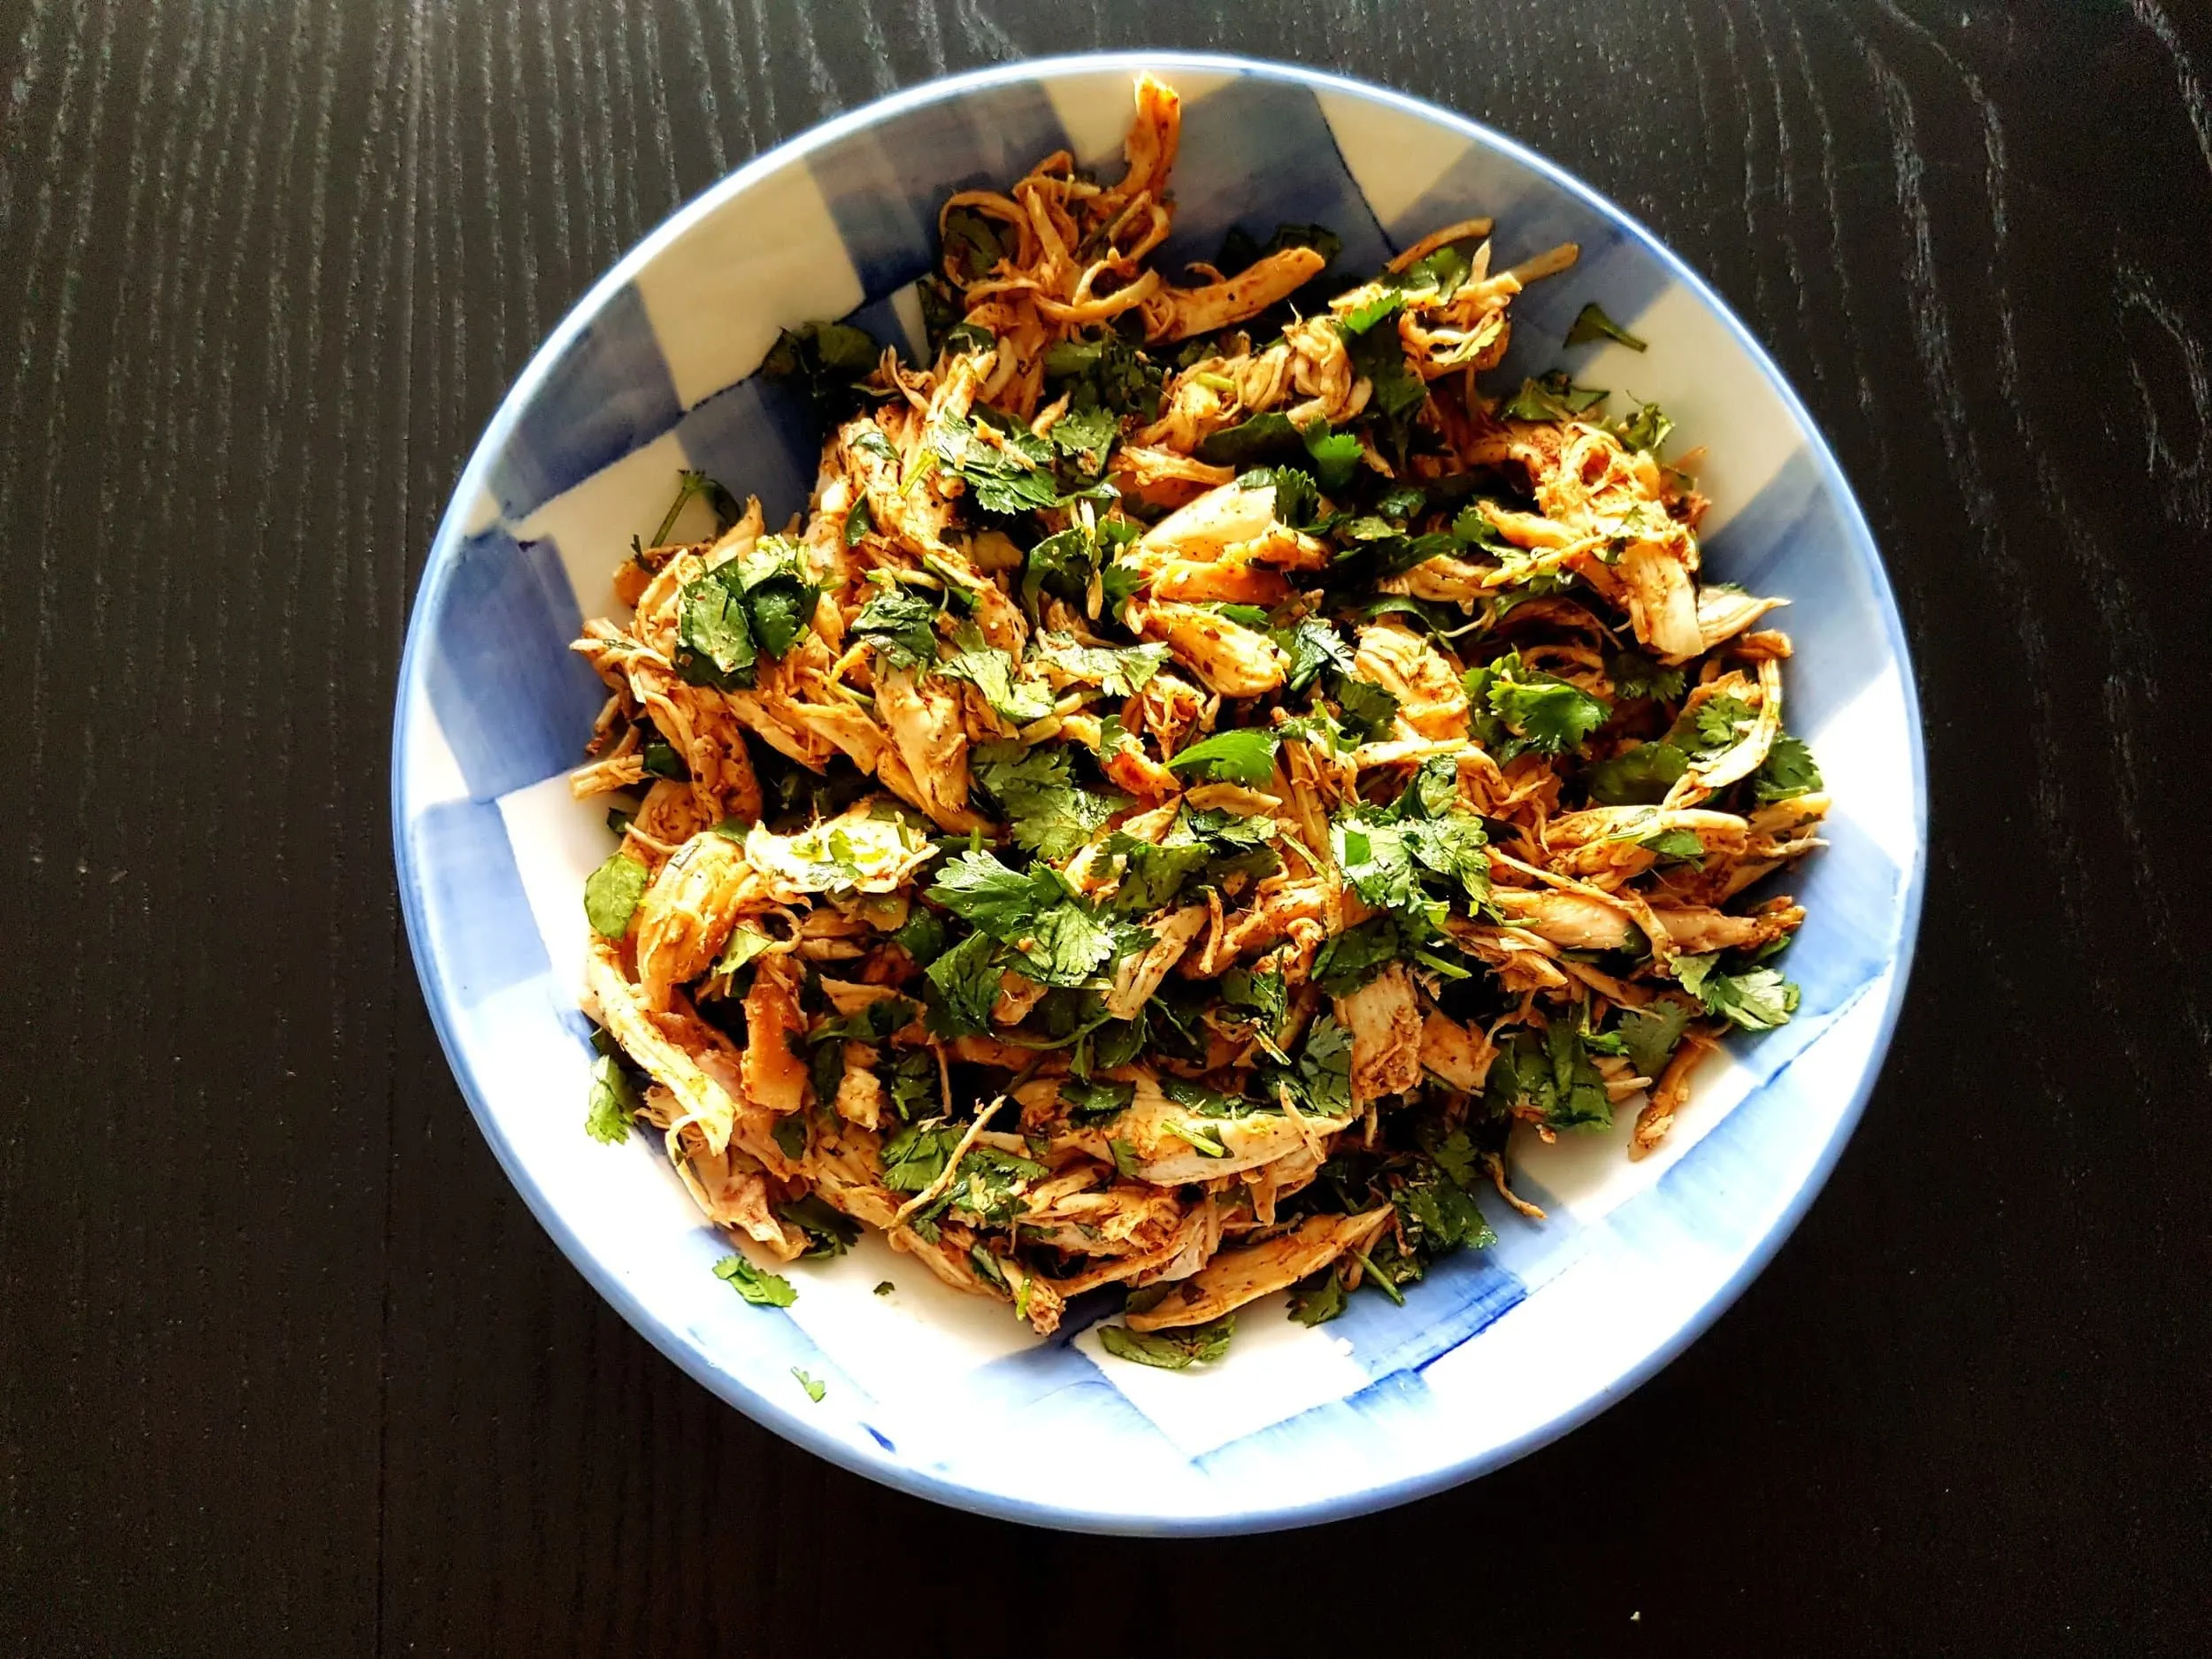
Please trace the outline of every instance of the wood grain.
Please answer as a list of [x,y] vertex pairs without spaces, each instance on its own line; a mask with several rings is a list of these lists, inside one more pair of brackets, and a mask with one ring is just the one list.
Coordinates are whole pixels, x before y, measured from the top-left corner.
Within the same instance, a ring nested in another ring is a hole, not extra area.
[[[1524,0],[1508,3],[657,0],[340,4],[340,0],[6,0],[0,19],[0,696],[14,718],[21,800],[6,838],[5,1117],[0,1118],[0,1650],[34,1654],[829,1652],[1029,1647],[1486,1646],[1547,1652],[2203,1651],[2211,1455],[2204,1174],[2212,1167],[2212,881],[2198,848],[2212,591],[2212,19],[2180,3]],[[498,1174],[446,1071],[405,957],[388,856],[386,733],[405,611],[445,493],[510,378],[592,278],[674,206],[760,149],[898,86],[997,58],[1141,42],[1225,49],[1331,65],[1462,108],[1532,143],[1624,203],[1715,280],[1792,374],[1843,458],[1891,564],[1921,677],[1933,792],[1932,877],[1913,992],[1885,1080],[1826,1196],[1738,1310],[1630,1402],[1509,1471],[1399,1513],[1292,1537],[1176,1547],[1054,1537],[931,1509],[824,1466],[711,1401],[619,1323],[557,1255]]]

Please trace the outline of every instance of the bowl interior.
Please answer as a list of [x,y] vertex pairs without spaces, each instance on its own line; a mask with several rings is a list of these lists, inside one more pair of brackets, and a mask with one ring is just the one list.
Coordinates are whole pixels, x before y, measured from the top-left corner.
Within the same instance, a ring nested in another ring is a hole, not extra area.
[[[1026,64],[924,88],[840,119],[753,163],[664,226],[590,293],[534,359],[480,442],[435,543],[410,632],[395,741],[396,833],[404,909],[426,997],[457,1076],[504,1166],[565,1250],[637,1327],[711,1388],[792,1439],[879,1479],[958,1504],[1054,1525],[1160,1532],[1254,1529],[1379,1507],[1492,1468],[1568,1428],[1637,1384],[1702,1328],[1763,1264],[1819,1186],[1865,1099],[1901,995],[1917,910],[1923,842],[1922,758],[1912,684],[1893,603],[1864,525],[1827,449],[1771,364],[1704,286],[1621,213],[1535,157],[1455,115],[1327,76],[1231,60],[1147,55]],[[1681,448],[1705,445],[1706,562],[1715,576],[1790,599],[1789,723],[1813,743],[1837,803],[1822,850],[1791,881],[1810,916],[1786,964],[1804,995],[1793,1023],[1709,1060],[1693,1105],[1658,1156],[1632,1164],[1617,1131],[1519,1148],[1520,1188],[1550,1213],[1540,1225],[1486,1202],[1499,1245],[1447,1263],[1396,1307],[1363,1295],[1341,1320],[1310,1331],[1282,1317],[1279,1294],[1245,1311],[1227,1363],[1179,1374],[1101,1360],[1082,1303],[1056,1338],[1037,1342],[1001,1308],[955,1295],[872,1236],[844,1258],[794,1269],[801,1295],[787,1312],[746,1306],[708,1270],[726,1250],[645,1136],[611,1148],[583,1134],[588,1024],[574,1004],[586,941],[580,884],[612,847],[599,806],[571,801],[565,783],[603,693],[567,646],[583,618],[615,610],[611,573],[635,533],[650,530],[686,465],[761,497],[772,524],[803,507],[818,457],[799,408],[753,373],[780,326],[836,315],[909,347],[921,334],[912,283],[931,260],[937,204],[950,188],[1011,180],[1051,150],[1113,166],[1138,65],[1161,73],[1187,101],[1171,257],[1210,259],[1227,230],[1320,222],[1338,232],[1348,280],[1437,226],[1487,214],[1504,263],[1571,238],[1582,261],[1517,302],[1508,375],[1569,365],[1578,380],[1666,405]],[[1567,322],[1593,298],[1650,346],[1562,349]],[[813,1403],[793,1368],[827,1384]]]

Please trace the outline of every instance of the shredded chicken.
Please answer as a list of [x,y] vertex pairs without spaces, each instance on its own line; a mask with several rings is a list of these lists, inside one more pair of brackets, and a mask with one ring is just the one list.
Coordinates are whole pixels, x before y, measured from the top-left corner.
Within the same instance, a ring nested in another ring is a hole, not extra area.
[[1808,916],[1759,884],[1816,848],[1829,801],[1810,754],[1783,723],[1787,636],[1763,626],[1780,603],[1706,578],[1697,538],[1704,498],[1659,452],[1669,423],[1647,406],[1616,418],[1563,376],[1486,390],[1523,288],[1573,268],[1571,243],[1496,270],[1486,219],[1442,227],[1325,302],[1308,287],[1330,260],[1317,232],[1281,236],[1237,270],[1163,270],[1181,108],[1171,88],[1140,78],[1120,178],[1102,182],[1056,153],[1010,186],[951,195],[928,292],[934,357],[917,365],[889,350],[842,387],[808,510],[778,533],[751,500],[709,539],[632,551],[614,583],[627,616],[592,620],[574,646],[608,687],[571,792],[610,802],[618,845],[588,884],[587,1011],[601,1025],[589,1122],[603,1140],[650,1124],[702,1214],[762,1262],[794,1262],[833,1223],[872,1229],[952,1289],[1000,1301],[1046,1333],[1077,1294],[1119,1284],[1131,1300],[1107,1347],[1169,1365],[1207,1362],[1237,1309],[1286,1287],[1310,1319],[1369,1286],[1402,1299],[1430,1261],[1499,1225],[1543,1222],[1508,1179],[1517,1146],[1611,1127],[1641,1157],[1694,1103],[1698,1062],[1735,1025],[1762,1031],[1789,1018],[1797,997],[1775,960]]

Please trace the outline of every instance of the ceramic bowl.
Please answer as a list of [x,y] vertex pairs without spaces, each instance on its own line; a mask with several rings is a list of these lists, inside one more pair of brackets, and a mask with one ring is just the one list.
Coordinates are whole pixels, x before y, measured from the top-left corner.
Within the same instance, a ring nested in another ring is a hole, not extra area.
[[[406,921],[426,998],[459,1082],[503,1165],[562,1249],[634,1326],[708,1387],[779,1433],[850,1469],[941,1502],[1052,1526],[1155,1533],[1256,1531],[1368,1511],[1463,1481],[1539,1447],[1634,1389],[1709,1324],[1770,1258],[1823,1184],[1868,1096],[1904,989],[1924,862],[1923,753],[1907,647],[1876,547],[1832,456],[1769,356],[1699,278],[1620,210],[1541,158],[1464,118],[1390,92],[1286,65],[1148,53],[1025,63],[932,83],[835,119],[756,159],[672,218],[595,285],[532,358],[462,472],[416,601],[399,684],[393,772],[396,860]],[[1226,1363],[1176,1373],[1104,1359],[1085,1305],[1053,1340],[1036,1340],[1001,1307],[957,1296],[872,1237],[843,1258],[791,1269],[800,1296],[787,1311],[746,1305],[710,1269],[729,1247],[696,1213],[649,1135],[609,1148],[584,1133],[588,1027],[575,1002],[587,937],[580,884],[612,847],[600,803],[572,802],[565,783],[603,691],[567,645],[583,618],[615,611],[611,571],[688,465],[764,500],[772,524],[804,505],[818,454],[802,413],[755,372],[781,326],[834,316],[909,346],[920,334],[913,283],[931,263],[937,204],[953,188],[1010,181],[1053,150],[1114,166],[1138,68],[1161,74],[1186,100],[1171,260],[1209,257],[1229,228],[1320,222],[1343,238],[1339,270],[1363,272],[1436,226],[1491,215],[1501,265],[1572,239],[1581,263],[1517,302],[1509,374],[1570,364],[1578,380],[1664,403],[1682,446],[1703,446],[1708,572],[1791,600],[1790,723],[1816,749],[1836,803],[1823,849],[1790,879],[1810,917],[1786,962],[1803,996],[1793,1021],[1709,1062],[1692,1105],[1659,1155],[1632,1164],[1617,1132],[1520,1148],[1518,1186],[1549,1213],[1540,1225],[1486,1201],[1498,1245],[1442,1264],[1396,1306],[1364,1294],[1340,1320],[1309,1330],[1281,1317],[1279,1295],[1246,1310]],[[1650,346],[1562,349],[1568,321],[1593,298]],[[794,1368],[826,1385],[813,1402]]]

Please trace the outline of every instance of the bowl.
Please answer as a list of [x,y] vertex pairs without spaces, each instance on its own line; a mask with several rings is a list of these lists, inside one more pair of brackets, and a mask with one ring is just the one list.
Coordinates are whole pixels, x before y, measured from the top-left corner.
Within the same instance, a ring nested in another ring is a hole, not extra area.
[[[1913,680],[1893,598],[1867,527],[1831,451],[1769,356],[1700,278],[1623,211],[1538,156],[1464,118],[1400,95],[1304,69],[1218,57],[1132,53],[1026,62],[931,83],[837,119],[757,158],[672,217],[595,285],[535,354],[461,473],[416,599],[398,687],[393,780],[398,885],[424,994],[455,1073],[500,1162],[559,1246],[626,1319],[710,1389],[790,1440],[887,1484],[964,1508],[1063,1528],[1150,1533],[1229,1533],[1317,1522],[1394,1504],[1490,1471],[1561,1434],[1635,1388],[1705,1328],[1772,1256],[1824,1183],[1869,1094],[1903,994],[1923,887],[1924,763]],[[1631,1163],[1618,1132],[1525,1148],[1517,1182],[1550,1213],[1541,1224],[1486,1202],[1499,1243],[1441,1264],[1398,1306],[1360,1296],[1342,1319],[1310,1330],[1255,1305],[1226,1363],[1173,1373],[1104,1360],[1082,1303],[1054,1339],[1037,1340],[1001,1307],[957,1296],[872,1236],[847,1256],[790,1270],[801,1294],[788,1310],[749,1306],[710,1271],[730,1247],[697,1213],[649,1135],[610,1148],[584,1133],[589,1027],[575,1003],[587,938],[580,885],[611,848],[600,805],[572,801],[565,782],[603,692],[568,645],[581,618],[615,609],[611,572],[634,534],[655,524],[686,465],[763,498],[772,524],[803,506],[817,465],[814,438],[781,388],[754,375],[780,326],[842,316],[886,342],[912,344],[921,327],[913,282],[931,264],[937,204],[952,188],[1010,181],[1055,149],[1113,165],[1138,69],[1151,69],[1185,98],[1172,260],[1207,257],[1233,224],[1325,223],[1344,238],[1339,269],[1358,273],[1435,227],[1493,215],[1501,264],[1572,239],[1581,263],[1517,303],[1510,373],[1551,368],[1575,311],[1593,298],[1650,348],[1577,349],[1576,378],[1663,403],[1684,445],[1707,445],[1705,560],[1715,575],[1792,600],[1791,725],[1814,744],[1836,803],[1820,850],[1791,879],[1810,915],[1786,962],[1803,995],[1794,1020],[1709,1060],[1692,1106],[1658,1155]]]

